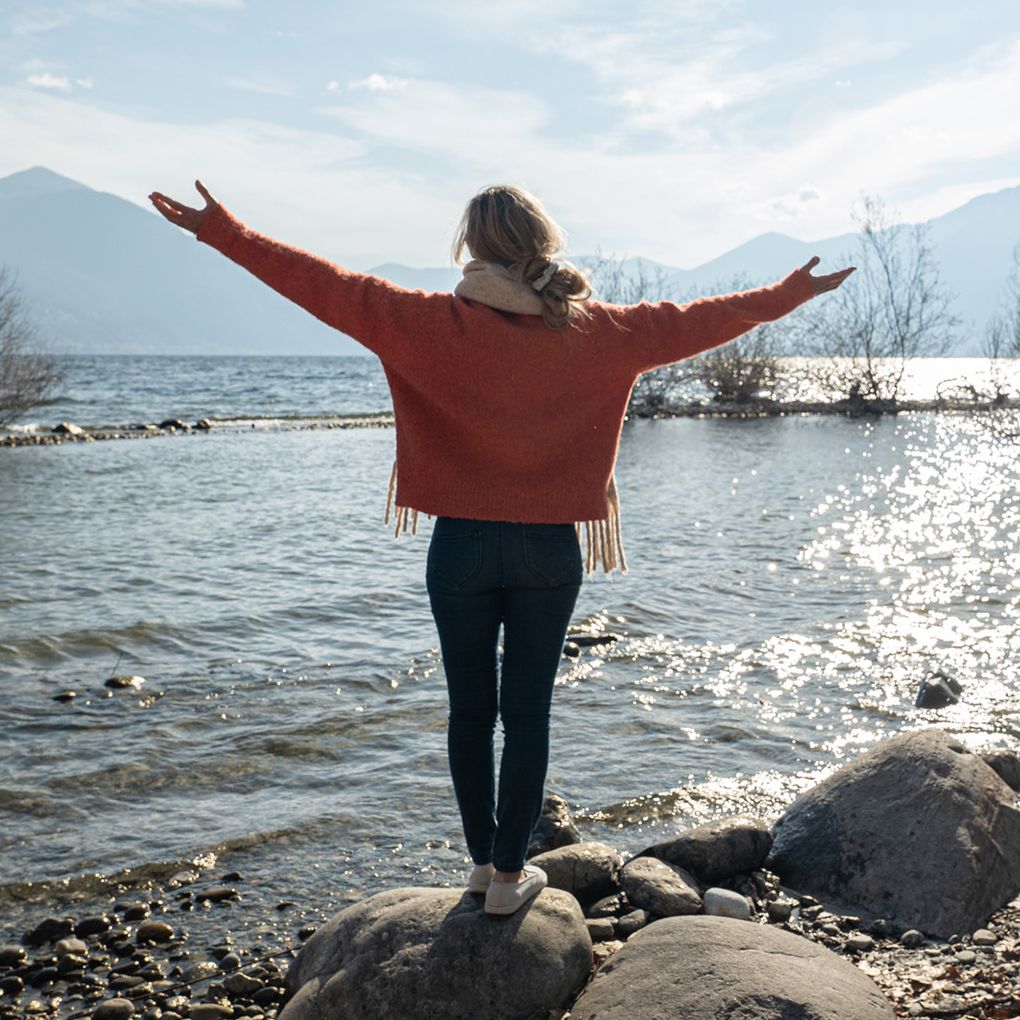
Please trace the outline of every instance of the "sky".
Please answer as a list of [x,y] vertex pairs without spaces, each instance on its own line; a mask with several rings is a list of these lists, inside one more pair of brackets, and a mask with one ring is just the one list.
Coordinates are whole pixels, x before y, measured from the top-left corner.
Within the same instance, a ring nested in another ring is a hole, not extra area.
[[568,235],[568,253],[643,257],[689,269],[769,230],[811,241],[850,230],[850,208],[865,194],[878,195],[907,221],[941,215],[978,194],[1020,184],[1020,4],[1015,0],[902,0],[829,5],[798,0],[628,0],[539,0],[345,3],[302,0],[5,0],[0,8],[0,177],[38,164],[143,206],[152,189],[201,205],[192,183],[200,177],[218,199],[252,227],[363,271],[384,262],[449,267],[451,241],[465,202],[482,186],[509,181],[535,192]]

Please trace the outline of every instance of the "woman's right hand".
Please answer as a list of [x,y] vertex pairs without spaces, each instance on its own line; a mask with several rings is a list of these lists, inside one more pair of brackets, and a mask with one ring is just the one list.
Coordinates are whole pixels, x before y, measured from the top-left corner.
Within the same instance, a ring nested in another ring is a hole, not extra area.
[[195,186],[205,201],[205,209],[195,209],[185,205],[158,192],[151,193],[148,197],[156,209],[170,222],[184,229],[196,234],[209,211],[218,204],[205,187],[200,180],[195,180]]

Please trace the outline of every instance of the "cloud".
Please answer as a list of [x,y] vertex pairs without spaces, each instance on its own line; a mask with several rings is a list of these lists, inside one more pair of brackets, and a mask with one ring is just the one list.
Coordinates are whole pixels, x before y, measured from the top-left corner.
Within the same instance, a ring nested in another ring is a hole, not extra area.
[[26,78],[26,83],[36,88],[69,92],[71,86],[69,79],[65,76],[58,76],[48,72],[43,72],[30,75]]
[[366,89],[372,92],[385,92],[398,91],[407,87],[409,81],[393,76],[388,76],[378,73],[373,73],[365,78],[350,82],[348,87],[352,90]]
[[223,80],[225,86],[232,89],[259,94],[281,96],[290,96],[294,94],[294,87],[287,83],[265,79],[235,76],[229,76]]

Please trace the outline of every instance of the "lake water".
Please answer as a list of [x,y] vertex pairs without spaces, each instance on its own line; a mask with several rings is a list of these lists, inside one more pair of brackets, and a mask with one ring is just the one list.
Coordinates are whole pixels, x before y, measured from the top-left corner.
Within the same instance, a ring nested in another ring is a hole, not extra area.
[[[108,904],[118,875],[164,877],[189,865],[211,875],[238,869],[246,895],[228,919],[236,939],[256,938],[280,899],[326,911],[372,891],[399,884],[457,884],[468,864],[445,758],[447,695],[423,578],[431,522],[422,516],[418,535],[395,538],[382,521],[394,444],[392,428],[211,433],[138,441],[0,449],[0,917],[5,941],[70,898],[80,906]],[[567,798],[585,835],[633,852],[689,824],[746,809],[770,818],[818,777],[892,733],[928,724],[946,727],[975,747],[1020,744],[1020,446],[995,438],[982,415],[917,413],[874,421],[812,416],[743,421],[686,419],[627,422],[617,470],[629,573],[585,581],[573,623],[620,634],[618,642],[563,661],[554,697],[548,790]],[[375,359],[75,358],[68,393],[42,420],[110,424],[180,417],[288,417],[387,411],[391,405]],[[965,687],[961,704],[937,711],[914,708],[918,682],[928,669],[947,670]],[[108,692],[103,683],[113,672],[144,676],[141,690]],[[223,912],[188,924],[223,927]],[[70,704],[51,700],[66,688],[79,692]]]

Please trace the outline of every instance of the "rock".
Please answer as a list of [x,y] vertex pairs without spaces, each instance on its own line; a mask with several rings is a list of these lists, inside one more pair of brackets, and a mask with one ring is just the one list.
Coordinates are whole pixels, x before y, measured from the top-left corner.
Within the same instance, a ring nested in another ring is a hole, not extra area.
[[227,991],[232,995],[242,997],[250,997],[262,989],[264,985],[262,981],[241,973],[232,973],[225,978],[223,984]]
[[117,675],[109,678],[104,682],[104,686],[111,689],[124,689],[129,688],[136,689],[140,689],[145,682],[143,677],[136,675]]
[[701,910],[702,902],[696,879],[681,867],[652,857],[638,857],[627,863],[621,872],[621,881],[629,902],[660,917],[693,914]]
[[219,973],[219,967],[210,961],[199,961],[188,966],[183,969],[182,979],[187,982],[196,982],[217,976]]
[[586,919],[586,926],[590,937],[593,943],[609,941],[615,938],[615,927],[612,919],[607,918]]
[[14,967],[19,965],[27,959],[27,952],[23,947],[15,944],[5,944],[0,947],[0,967]]
[[797,905],[794,900],[784,897],[781,897],[767,902],[766,907],[766,911],[770,920],[781,923],[789,920],[793,908]]
[[66,703],[74,700],[77,696],[77,691],[68,689],[52,696],[52,700],[59,702]]
[[346,908],[318,929],[303,945],[285,977],[290,997],[278,1020],[346,1020],[365,1017],[381,1020],[449,1020],[462,1017],[508,1020],[566,1006],[591,972],[592,944],[575,897],[547,887],[514,914],[502,916],[485,915],[481,899],[458,890],[432,888],[399,888],[375,894]]
[[685,1020],[718,1020],[723,1017],[766,1020],[893,1020],[895,1012],[877,984],[854,964],[821,945],[787,931],[764,925],[739,923],[729,918],[700,915],[665,918],[635,933],[599,970],[571,1007],[570,1020],[632,1020],[636,1018],[681,1017]]
[[79,938],[62,938],[54,945],[54,951],[58,957],[66,955],[78,955],[87,954],[88,950],[87,944]]
[[121,914],[124,920],[129,921],[136,921],[143,920],[149,916],[151,912],[148,904],[139,902],[140,903],[118,904],[115,907]]
[[198,430],[210,430],[212,427],[212,422],[207,418],[203,418],[195,423],[194,428]]
[[15,975],[10,975],[0,979],[0,993],[7,995],[14,996],[20,995],[24,988],[24,982],[22,977]]
[[[593,944],[593,966],[596,968],[600,967],[617,951],[624,945],[623,941],[617,940],[610,940],[612,941],[601,942]],[[550,1016],[555,1015],[551,1013]]]
[[581,842],[581,836],[572,818],[569,807],[564,799],[554,794],[546,797],[544,802],[541,816],[533,831],[526,855],[528,858],[562,846]]
[[103,933],[109,930],[112,924],[110,919],[106,914],[94,915],[82,919],[76,926],[76,932],[80,937],[85,938],[94,935]]
[[68,422],[62,422],[52,428],[51,433],[75,436],[80,436],[85,434],[85,430],[76,424]]
[[626,938],[649,923],[651,916],[648,911],[641,909],[635,909],[618,918],[616,922],[616,930],[619,935]]
[[192,1005],[190,1009],[190,1020],[223,1020],[234,1016],[234,1011],[232,1007],[226,1004],[214,1003],[201,1003]]
[[228,900],[235,900],[240,899],[239,893],[231,887],[223,886],[212,887],[202,892],[194,894],[196,901],[218,902]]
[[614,633],[604,633],[600,634],[583,632],[575,632],[566,634],[567,640],[571,641],[580,648],[587,647],[598,646],[613,643],[619,640],[620,636]]
[[976,953],[972,950],[960,950],[955,955],[956,961],[962,964],[970,964],[975,962],[976,958]]
[[566,640],[564,643],[562,651],[562,656],[568,658],[576,658],[580,657],[581,649],[579,645],[572,641]]
[[75,925],[72,918],[57,918],[51,917],[43,920],[33,929],[23,936],[23,942],[28,946],[37,947],[49,942],[54,942],[75,933]]
[[916,929],[909,929],[902,934],[899,940],[902,945],[908,948],[917,948],[922,945],[926,940],[924,934]]
[[876,945],[875,940],[868,935],[859,933],[853,935],[848,938],[845,944],[847,949],[854,951],[863,952],[871,951],[875,949]]
[[178,418],[168,418],[159,423],[159,428],[166,431],[172,430],[187,431],[192,427],[189,424]]
[[955,679],[941,672],[934,672],[923,676],[915,702],[915,707],[930,708],[940,708],[959,702],[962,691],[962,687]]
[[152,920],[139,925],[136,935],[136,939],[139,944],[152,943],[164,943],[172,941],[174,930],[170,924],[160,921]]
[[585,909],[585,917],[594,918],[615,916],[627,908],[625,898],[621,893],[617,893],[600,899]]
[[751,920],[751,909],[747,898],[739,893],[723,888],[713,887],[706,890],[704,896],[704,913],[711,915],[729,917],[734,919]]
[[1020,755],[1015,751],[1007,749],[994,749],[980,753],[982,758],[1014,791],[1020,792]]
[[772,836],[768,826],[762,819],[739,815],[707,823],[685,831],[670,840],[658,843],[642,851],[638,856],[650,856],[678,865],[695,875],[700,882],[708,884],[716,883],[741,873],[747,873],[762,867],[772,843]]
[[235,952],[229,952],[220,958],[220,968],[224,971],[236,971],[240,966],[240,958]]
[[940,729],[929,728],[889,737],[799,796],[776,823],[769,865],[787,885],[870,912],[942,937],[980,927],[988,917],[1020,892],[1020,854],[1010,850],[1020,845],[1020,813],[1014,792],[991,767],[959,741]]
[[981,928],[972,933],[971,939],[974,944],[980,946],[988,946],[996,944],[998,938],[994,933],[987,929]]
[[124,998],[117,997],[106,1000],[99,1004],[92,1014],[93,1020],[126,1020],[134,1014],[134,1007],[131,1001]]
[[541,867],[547,874],[549,887],[569,892],[580,902],[583,908],[619,890],[619,876],[623,861],[621,854],[610,846],[600,843],[576,843],[550,850],[529,859],[529,863]]

